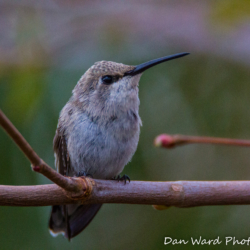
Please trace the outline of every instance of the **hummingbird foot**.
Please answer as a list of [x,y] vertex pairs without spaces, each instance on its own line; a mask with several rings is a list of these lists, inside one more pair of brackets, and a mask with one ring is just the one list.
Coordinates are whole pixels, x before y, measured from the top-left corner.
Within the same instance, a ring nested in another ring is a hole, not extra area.
[[85,171],[82,171],[78,172],[79,173],[75,176],[78,177],[83,177],[81,176],[85,177],[89,177],[93,178],[93,176],[92,175],[85,172]]
[[125,176],[124,174],[121,178],[121,175],[118,175],[116,178],[116,175],[113,179],[112,177],[112,180],[117,180],[119,182],[120,181],[124,181],[125,185],[128,180],[130,183],[130,180],[129,176],[125,174]]

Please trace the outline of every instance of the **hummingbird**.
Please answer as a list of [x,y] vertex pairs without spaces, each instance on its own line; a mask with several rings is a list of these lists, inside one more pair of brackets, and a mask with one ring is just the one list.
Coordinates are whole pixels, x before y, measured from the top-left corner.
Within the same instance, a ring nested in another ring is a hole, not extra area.
[[[120,174],[125,166],[131,159],[135,152],[139,141],[140,127],[142,124],[139,114],[139,106],[140,102],[138,94],[139,81],[143,72],[148,69],[158,64],[188,55],[190,53],[179,53],[172,55],[163,57],[146,62],[136,66],[127,65],[110,61],[100,61],[91,66],[80,79],[73,90],[71,98],[63,108],[60,113],[58,124],[53,142],[53,146],[55,158],[55,165],[58,172],[63,175],[72,177],[81,176],[89,176],[96,179],[114,179],[118,180],[130,181],[129,177],[125,175],[121,177]],[[52,235],[55,236],[62,234],[69,240],[79,234],[91,221],[100,209],[103,204],[90,204],[86,205],[76,204],[68,205],[53,205],[49,221],[49,228]]]

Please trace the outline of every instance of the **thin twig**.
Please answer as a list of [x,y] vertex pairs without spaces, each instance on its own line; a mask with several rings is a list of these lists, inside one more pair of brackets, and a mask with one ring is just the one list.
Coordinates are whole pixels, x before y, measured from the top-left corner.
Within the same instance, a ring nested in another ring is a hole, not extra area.
[[30,161],[32,165],[32,169],[37,172],[42,174],[49,179],[54,183],[66,190],[70,192],[74,192],[79,193],[80,197],[82,195],[85,190],[85,183],[81,180],[83,179],[73,178],[69,178],[65,177],[58,173],[50,167],[40,158],[29,144],[21,134],[4,114],[0,108],[0,124],[6,132],[14,141],[29,160]]
[[65,193],[65,191],[56,185],[18,186],[0,186],[0,205],[5,206],[45,206],[80,202],[84,204],[95,203],[115,203],[138,204],[143,204],[152,205],[156,204],[168,206],[185,207],[205,206],[216,205],[250,205],[250,181],[190,181],[160,182],[132,181],[124,186],[124,182],[111,181],[107,180],[95,180],[87,178],[88,182],[90,193],[83,198],[70,199]]
[[250,147],[250,140],[231,139],[227,138],[203,137],[205,136],[195,136],[175,135],[162,134],[158,136],[157,136],[154,142],[155,145],[159,147],[172,148],[176,146],[193,143],[214,144],[221,144],[226,145],[241,146]]
[[[0,109],[0,124],[25,154],[32,164],[33,170],[42,174],[58,185],[22,186],[0,186],[0,205],[5,206],[43,206],[61,204],[67,204],[79,202],[84,203],[117,203],[140,204],[157,204],[156,209],[163,208],[158,205],[170,206],[185,207],[213,205],[239,205],[250,204],[250,181],[188,181],[166,182],[142,182],[134,181],[125,185],[121,182],[104,180],[95,180],[88,178],[66,178],[59,174],[48,166],[34,151],[28,143],[8,119]],[[235,140],[228,139],[212,138],[195,138],[186,136],[173,136],[164,135],[155,143],[161,146],[172,146],[176,144],[201,142],[204,143],[225,143],[231,145],[235,145]],[[247,145],[246,141],[237,140],[239,145]]]

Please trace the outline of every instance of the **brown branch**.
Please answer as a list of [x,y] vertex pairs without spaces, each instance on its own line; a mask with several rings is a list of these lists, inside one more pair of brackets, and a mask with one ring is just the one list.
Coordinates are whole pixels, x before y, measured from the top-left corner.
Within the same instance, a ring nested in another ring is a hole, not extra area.
[[0,109],[0,124],[6,132],[14,141],[29,160],[32,165],[32,169],[37,172],[42,174],[56,184],[69,192],[75,192],[75,195],[83,196],[86,189],[85,182],[78,178],[68,178],[61,175],[54,170],[49,166],[40,158],[29,144],[21,134],[4,114]]
[[0,186],[0,205],[5,206],[43,206],[81,202],[84,204],[95,203],[116,203],[139,204],[146,204],[150,205],[157,204],[169,206],[184,207],[204,206],[213,205],[245,205],[250,204],[250,181],[186,181],[164,182],[156,182],[132,181],[126,185],[122,182],[103,180],[95,180],[87,178],[89,192],[82,198],[71,199],[66,195],[65,191],[56,185],[18,186]]
[[[57,184],[34,186],[0,186],[0,205],[5,206],[44,206],[60,204],[67,204],[79,202],[84,203],[118,203],[141,204],[159,204],[153,207],[157,209],[163,209],[167,206],[187,207],[213,205],[241,205],[250,204],[250,181],[188,181],[166,182],[144,182],[134,181],[125,185],[123,182],[99,180],[95,180],[88,178],[68,178],[61,175],[51,168],[39,157],[20,133],[8,119],[0,109],[0,124],[19,147],[30,161],[32,165],[33,170],[42,174]],[[242,145],[249,146],[246,141],[217,138],[194,137],[186,136],[175,136],[161,135],[156,141],[157,146],[171,147],[177,144],[190,143],[221,143],[233,145],[237,144]]]
[[238,146],[242,146],[249,147],[250,145],[250,140],[231,139],[227,138],[203,137],[205,136],[195,136],[175,135],[162,134],[158,136],[157,136],[154,142],[155,146],[160,147],[168,148],[172,148],[176,146],[193,143],[214,144],[220,144]]

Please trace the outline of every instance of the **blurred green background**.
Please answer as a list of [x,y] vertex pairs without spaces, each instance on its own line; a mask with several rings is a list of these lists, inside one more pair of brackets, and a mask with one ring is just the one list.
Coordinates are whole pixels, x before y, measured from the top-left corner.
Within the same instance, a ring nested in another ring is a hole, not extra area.
[[[52,166],[54,165],[52,143],[60,110],[68,100],[75,85],[83,73],[95,62],[101,60],[108,60],[134,65],[159,57],[180,52],[191,52],[188,57],[162,64],[145,72],[140,81],[140,113],[143,123],[138,149],[125,171],[133,180],[167,181],[182,180],[246,180],[250,178],[250,158],[249,149],[223,146],[201,145],[192,145],[169,150],[154,148],[153,139],[160,133],[215,136],[246,139],[250,137],[250,27],[249,23],[250,1],[242,0],[200,1],[196,0],[186,1],[52,1],[0,1],[0,107],[16,126],[43,159]],[[47,227],[50,207],[0,207],[0,249],[190,249],[201,248],[232,249],[233,245],[225,246],[224,241],[220,246],[164,245],[164,237],[169,237],[188,240],[192,237],[217,238],[224,240],[224,236],[234,236],[239,240],[250,237],[250,206],[227,206],[201,207],[185,209],[173,208],[163,211],[155,211],[151,206],[108,204],[103,207],[86,230],[70,242],[60,236],[56,238],[51,237]],[[16,146],[4,132],[0,129],[0,184],[13,185],[30,185],[50,183],[47,179],[31,171],[30,164]],[[234,246],[238,250],[249,246]]]

